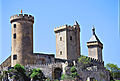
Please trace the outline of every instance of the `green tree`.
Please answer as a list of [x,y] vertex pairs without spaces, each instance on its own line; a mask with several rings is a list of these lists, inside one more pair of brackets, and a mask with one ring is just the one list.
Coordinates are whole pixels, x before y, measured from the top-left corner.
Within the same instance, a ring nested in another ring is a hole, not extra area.
[[106,65],[106,69],[110,71],[110,74],[112,80],[112,77],[116,79],[119,78],[120,78],[120,68],[115,64],[109,63],[107,64]]
[[120,71],[120,69],[116,64],[108,63],[107,65],[106,63],[106,68],[111,71],[114,72]]
[[11,69],[8,71],[11,78],[17,80],[30,81],[29,77],[26,75],[26,71],[24,67],[25,66],[19,65],[21,64],[16,64],[13,69]]
[[45,80],[45,77],[43,73],[40,69],[33,69],[33,71],[31,75],[30,76],[33,80],[34,81],[36,80],[43,81]]

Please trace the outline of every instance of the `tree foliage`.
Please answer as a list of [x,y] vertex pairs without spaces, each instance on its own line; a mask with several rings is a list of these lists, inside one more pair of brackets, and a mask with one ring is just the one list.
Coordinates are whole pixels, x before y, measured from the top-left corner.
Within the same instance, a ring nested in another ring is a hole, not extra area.
[[115,79],[120,78],[120,68],[115,64],[110,63],[106,64],[106,69],[110,71],[110,73],[111,79]]
[[26,72],[24,66],[20,65],[21,64],[16,64],[14,67],[14,69],[23,74]]
[[[34,70],[30,69],[25,69],[24,66],[20,65],[21,64],[16,64],[15,66],[7,71],[3,71],[3,75],[2,76],[0,72],[0,81],[1,81],[4,77],[6,81],[8,78],[8,72],[10,77],[10,78],[16,81],[30,81],[30,79],[33,79],[33,81],[39,80],[40,81],[44,81],[46,79],[43,73],[40,69],[32,69]],[[27,72],[27,70],[28,70],[28,71]]]
[[30,80],[28,76],[26,75],[26,71],[24,67],[25,66],[19,65],[21,64],[17,64],[13,67],[15,68],[13,68],[8,71],[11,78],[16,80],[20,80],[29,81]]
[[62,74],[61,79],[62,80],[69,80],[73,79],[73,77],[69,75],[65,74]]
[[117,72],[120,71],[120,69],[116,64],[108,63],[107,65],[106,63],[106,68],[111,71],[113,72]]
[[85,68],[88,67],[92,65],[91,61],[92,60],[87,57],[82,55],[81,55],[79,59],[78,57],[79,68],[83,69],[87,69]]
[[40,69],[33,69],[33,71],[31,75],[29,76],[34,80],[38,80],[42,81],[46,78],[45,77],[43,73]]
[[70,68],[70,72],[72,73],[68,74],[62,74],[61,79],[62,80],[71,80],[79,78],[79,73],[78,75],[77,70],[75,66],[73,66]]
[[79,76],[78,72],[77,74],[77,68],[76,70],[75,66],[72,66],[70,70],[71,70],[71,76],[74,78],[78,78]]
[[72,73],[77,72],[76,68],[74,67],[76,66],[72,66],[70,70],[71,70]]

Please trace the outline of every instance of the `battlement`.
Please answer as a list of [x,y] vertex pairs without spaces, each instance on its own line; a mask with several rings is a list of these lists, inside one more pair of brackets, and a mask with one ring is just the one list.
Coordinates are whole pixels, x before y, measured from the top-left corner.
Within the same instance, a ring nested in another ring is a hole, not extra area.
[[49,67],[53,66],[57,67],[60,66],[61,67],[62,62],[55,62],[51,63],[41,64],[28,64],[24,66],[27,67],[38,67],[38,68],[42,67],[46,68],[44,67]]
[[90,57],[86,57],[89,58],[91,62],[95,63],[104,64],[104,61],[103,61],[96,59]]
[[61,26],[54,28],[54,32],[55,32],[66,29],[71,30],[75,30],[75,28],[73,26],[69,25],[66,24],[66,25]]
[[104,66],[104,61],[103,61],[93,58],[85,56],[87,58],[91,61],[90,62],[98,64],[103,64]]
[[24,14],[18,14],[10,17],[10,21],[11,23],[17,20],[21,20],[30,21],[34,23],[34,17],[32,15]]

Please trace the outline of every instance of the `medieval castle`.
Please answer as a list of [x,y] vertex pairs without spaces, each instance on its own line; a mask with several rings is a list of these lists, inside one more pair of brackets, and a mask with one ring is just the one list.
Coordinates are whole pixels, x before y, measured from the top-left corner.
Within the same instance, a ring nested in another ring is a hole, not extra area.
[[[33,30],[34,18],[32,15],[24,14],[19,14],[10,17],[10,21],[12,30],[12,41],[11,56],[8,57],[0,66],[0,70],[6,70],[9,68],[7,67],[12,67],[18,64],[24,65],[25,67],[30,69],[35,68],[40,68],[46,76],[50,78],[51,79],[56,79],[60,78],[61,74],[70,73],[65,71],[65,68],[67,68],[71,67],[71,65],[77,66],[77,59],[81,56],[80,43],[80,27],[77,21],[73,26],[68,25],[64,25],[60,27],[54,28],[54,30],[56,38],[56,57],[52,54],[33,53]],[[88,53],[88,58],[93,62],[93,66],[88,68],[87,72],[86,70],[84,70],[78,69],[78,72],[83,81],[85,81],[89,78],[90,81],[93,81],[90,79],[94,78],[99,81],[109,81],[109,72],[106,71],[104,67],[104,62],[102,58],[102,53],[103,45],[100,41],[95,33],[95,29],[93,26],[92,32],[93,32],[92,36],[88,42],[87,41]],[[101,77],[101,73],[103,76],[105,77]]]

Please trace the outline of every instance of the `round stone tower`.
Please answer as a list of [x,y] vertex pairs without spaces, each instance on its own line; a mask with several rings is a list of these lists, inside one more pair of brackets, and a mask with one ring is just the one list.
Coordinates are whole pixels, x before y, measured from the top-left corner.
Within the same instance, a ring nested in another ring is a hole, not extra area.
[[10,20],[12,27],[12,46],[11,50],[12,48],[11,59],[11,65],[12,67],[17,64],[25,65],[30,62],[30,58],[33,53],[33,29],[34,17],[30,15],[24,14],[19,14],[17,15],[11,16]]

